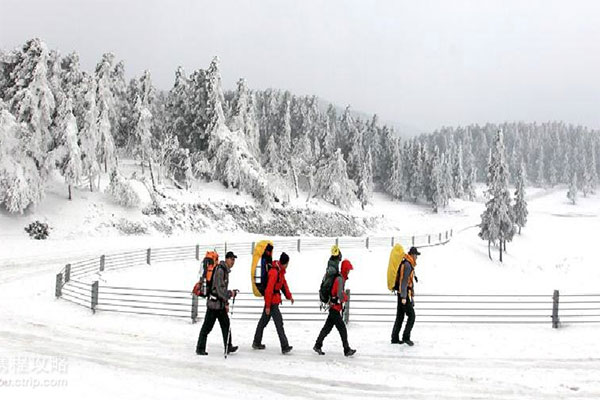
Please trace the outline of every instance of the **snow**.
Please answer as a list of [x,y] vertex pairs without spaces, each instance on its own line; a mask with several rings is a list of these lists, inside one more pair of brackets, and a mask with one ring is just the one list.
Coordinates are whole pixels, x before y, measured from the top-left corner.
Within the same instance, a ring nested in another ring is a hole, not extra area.
[[[386,398],[406,395],[412,398],[536,398],[596,398],[600,397],[598,325],[567,325],[552,330],[550,323],[532,326],[512,325],[426,324],[417,319],[413,333],[414,347],[389,345],[390,324],[349,322],[349,341],[358,353],[352,358],[343,357],[340,340],[335,330],[325,339],[325,356],[317,356],[311,349],[323,322],[296,322],[286,318],[289,302],[283,308],[286,332],[294,349],[290,355],[281,355],[275,330],[271,323],[265,330],[266,351],[253,351],[250,346],[257,321],[236,320],[234,307],[233,340],[241,349],[224,361],[218,326],[208,337],[208,357],[200,358],[193,353],[200,325],[189,320],[99,312],[93,315],[88,310],[54,298],[54,275],[68,262],[81,257],[141,248],[221,242],[248,242],[261,237],[240,232],[175,235],[122,236],[113,231],[97,231],[95,224],[113,213],[135,219],[138,212],[113,205],[102,192],[76,191],[72,202],[67,202],[64,186],[53,188],[34,214],[22,217],[0,213],[0,320],[0,366],[2,386],[0,392],[3,398],[123,398],[163,399],[208,396],[251,398],[279,397],[284,398]],[[595,248],[600,212],[600,194],[579,199],[578,205],[570,205],[563,187],[551,190],[528,190],[529,222],[507,247],[504,263],[488,260],[486,243],[477,237],[477,228],[462,229],[477,223],[483,208],[482,202],[453,201],[441,214],[432,214],[427,206],[388,201],[377,193],[373,204],[357,214],[383,214],[391,233],[418,234],[455,228],[455,236],[447,245],[422,249],[417,268],[416,302],[420,293],[469,294],[550,294],[557,288],[562,294],[597,293],[600,276]],[[103,273],[104,284],[130,285],[190,290],[197,275],[198,265],[192,262],[159,264]],[[385,273],[389,248],[353,249],[342,247],[342,252],[355,266],[347,286],[354,292],[385,292]],[[287,276],[292,292],[315,292],[320,281],[327,257],[327,251],[296,252],[290,249],[291,261]],[[19,360],[58,360],[66,361],[67,372],[15,374],[10,367]],[[51,221],[55,229],[48,241],[31,241],[21,229],[34,217]],[[250,258],[249,254],[241,252],[231,275],[230,287],[250,291],[248,272]],[[67,387],[7,387],[6,380],[21,378],[66,379]],[[275,238],[275,254],[281,251]]]

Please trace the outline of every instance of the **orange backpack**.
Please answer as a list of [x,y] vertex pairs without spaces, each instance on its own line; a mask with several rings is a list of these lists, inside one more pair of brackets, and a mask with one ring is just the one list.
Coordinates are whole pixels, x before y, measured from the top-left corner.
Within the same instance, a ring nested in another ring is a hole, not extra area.
[[195,285],[192,292],[197,296],[205,298],[210,294],[213,273],[219,261],[218,258],[218,253],[215,251],[207,251],[204,258],[202,262],[202,271],[201,276],[199,280]]

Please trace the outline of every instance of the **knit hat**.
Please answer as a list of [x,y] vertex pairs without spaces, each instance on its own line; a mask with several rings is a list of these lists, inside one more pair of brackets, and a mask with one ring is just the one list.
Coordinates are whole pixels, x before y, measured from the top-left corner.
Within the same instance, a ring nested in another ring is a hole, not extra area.
[[282,252],[280,256],[279,261],[281,265],[286,265],[288,264],[290,259],[288,255],[284,252]]

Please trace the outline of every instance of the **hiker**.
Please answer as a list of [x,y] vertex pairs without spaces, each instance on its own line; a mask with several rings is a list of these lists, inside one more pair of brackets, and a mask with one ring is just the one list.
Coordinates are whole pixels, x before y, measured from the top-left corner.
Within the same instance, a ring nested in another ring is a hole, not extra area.
[[262,342],[263,332],[272,317],[274,321],[280,342],[282,354],[288,354],[294,347],[289,345],[284,329],[282,316],[279,307],[282,301],[281,296],[282,291],[286,298],[294,305],[294,300],[287,283],[285,275],[289,261],[289,256],[283,251],[279,260],[273,261],[271,267],[268,271],[268,279],[266,288],[264,294],[264,300],[265,304],[262,315],[257,325],[252,346],[253,349],[262,350],[266,347]]
[[[413,287],[414,271],[417,261],[417,257],[421,254],[416,247],[411,247],[400,264],[400,269],[397,276],[398,284],[397,299],[398,297],[396,318],[393,329],[391,340],[391,344],[401,344],[405,343],[410,346],[414,345],[410,338],[412,329],[415,321],[414,302],[414,291]],[[408,317],[401,342],[399,339],[399,334],[401,329],[405,313]]]
[[[331,290],[331,297],[329,303],[329,313],[326,321],[312,349],[320,355],[326,354],[322,350],[323,342],[325,338],[331,331],[334,325],[339,332],[342,342],[345,356],[352,356],[357,351],[351,348],[348,342],[347,331],[342,315],[343,304],[348,300],[345,291],[345,283],[348,278],[349,271],[353,269],[353,267],[349,260],[343,260],[341,267],[341,272],[334,280]],[[335,262],[339,263],[339,258],[341,258],[341,253],[335,245],[336,249],[332,249],[332,258],[330,258],[330,263]]]
[[231,338],[229,313],[229,300],[237,295],[238,290],[228,290],[229,276],[231,269],[234,265],[237,257],[233,252],[230,251],[225,254],[225,260],[223,260],[215,267],[207,299],[207,304],[205,318],[199,336],[196,349],[196,354],[201,355],[207,355],[206,348],[207,337],[214,326],[216,320],[218,320],[220,325],[223,338],[224,347],[226,354],[233,353],[238,350],[238,346],[233,346]]

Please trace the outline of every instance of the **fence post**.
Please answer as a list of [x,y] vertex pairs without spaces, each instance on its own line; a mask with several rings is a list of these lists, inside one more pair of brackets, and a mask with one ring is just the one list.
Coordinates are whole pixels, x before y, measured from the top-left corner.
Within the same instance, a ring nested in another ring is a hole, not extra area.
[[442,240],[442,234],[440,231],[439,236],[439,240],[438,240],[441,244]]
[[347,298],[347,300],[344,307],[343,318],[344,322],[347,324],[349,323],[350,307],[350,289],[346,289],[345,291]]
[[395,245],[394,238],[392,235],[391,240],[391,246],[393,247]]
[[445,231],[445,239],[448,240],[448,231]]
[[255,254],[254,253],[255,246],[255,242],[252,242],[251,245],[251,255]]
[[101,255],[100,258],[100,260],[99,271],[102,272],[105,270],[105,255]]
[[66,264],[65,270],[65,274],[64,279],[65,283],[69,282],[70,280],[71,268],[71,264]]
[[98,305],[98,294],[99,286],[98,281],[94,281],[92,284],[91,291],[91,309],[94,314],[95,314],[97,305]]
[[431,235],[428,235],[428,244],[431,244]]
[[339,238],[336,238],[335,243],[336,246],[339,246]]
[[450,237],[454,236],[453,235],[453,229],[451,229],[450,232]]
[[200,247],[197,243],[196,247],[195,251],[196,251],[195,257],[197,261],[199,261],[200,253]]
[[366,249],[369,250],[369,237],[367,237],[366,240]]
[[301,252],[301,240],[300,237],[297,241],[297,252]]
[[192,304],[191,315],[192,323],[196,323],[197,322],[198,312],[198,297],[194,294],[192,294]]
[[150,265],[151,265],[151,248],[148,248],[147,251],[147,264]]
[[552,323],[552,327],[554,328],[558,328],[560,323],[559,318],[559,292],[558,290],[554,290],[553,297],[553,302]]
[[416,237],[412,236],[412,244],[413,248],[415,244],[415,238]]
[[62,295],[62,281],[63,277],[62,273],[58,273],[56,276],[56,280],[55,293],[56,298],[60,298]]
[[224,247],[224,252],[227,253],[227,242],[225,242]]

